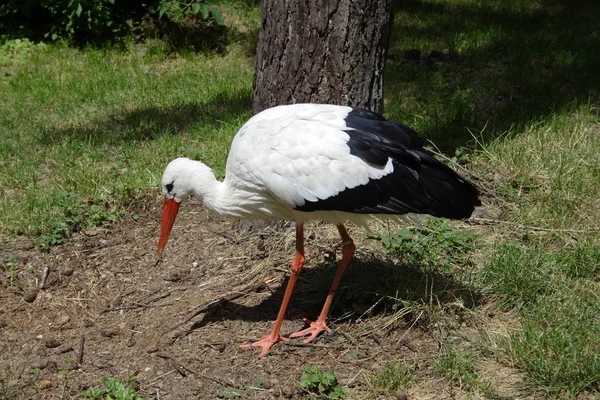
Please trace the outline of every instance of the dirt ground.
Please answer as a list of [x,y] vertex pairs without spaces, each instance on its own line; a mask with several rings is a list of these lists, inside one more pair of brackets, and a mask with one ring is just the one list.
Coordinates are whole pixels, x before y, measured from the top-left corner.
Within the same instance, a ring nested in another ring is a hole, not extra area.
[[[280,398],[309,398],[298,386],[304,366],[312,365],[334,371],[349,399],[376,398],[364,376],[398,360],[410,363],[417,378],[409,388],[378,398],[445,399],[473,398],[456,383],[428,368],[428,363],[439,354],[441,343],[450,339],[467,347],[479,331],[475,326],[456,320],[447,325],[458,329],[439,329],[436,324],[411,317],[396,319],[383,330],[367,329],[370,319],[359,319],[362,305],[333,303],[331,323],[334,332],[320,336],[315,344],[303,345],[301,339],[276,344],[267,356],[259,359],[257,350],[241,350],[238,346],[258,339],[272,328],[289,274],[289,264],[294,253],[294,229],[292,224],[229,221],[209,214],[198,204],[190,201],[183,206],[161,262],[156,260],[160,198],[138,211],[137,222],[130,218],[103,229],[78,234],[47,254],[37,250],[32,241],[1,243],[0,258],[6,262],[0,273],[0,399],[70,399],[90,387],[101,387],[101,378],[138,376],[133,385],[145,399]],[[296,288],[282,331],[287,334],[305,327],[301,317],[316,317],[334,272],[333,250],[340,258],[339,239],[336,228],[322,223],[307,226],[306,256],[308,261]],[[373,259],[385,259],[385,253],[379,242],[366,239],[360,228],[350,228],[359,249],[346,274],[361,274]],[[513,399],[511,370],[501,371],[495,364],[489,376],[502,377],[495,392]],[[16,263],[11,269],[6,260]]]

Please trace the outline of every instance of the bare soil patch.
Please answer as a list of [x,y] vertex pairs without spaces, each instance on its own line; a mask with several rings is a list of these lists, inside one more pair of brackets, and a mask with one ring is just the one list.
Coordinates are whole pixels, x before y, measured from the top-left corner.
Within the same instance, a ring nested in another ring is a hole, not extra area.
[[[53,249],[49,254],[38,251],[32,243],[12,242],[2,244],[1,260],[14,260],[0,272],[0,398],[70,399],[91,386],[99,387],[101,378],[137,376],[136,388],[144,398],[179,399],[246,398],[250,399],[299,398],[306,396],[298,385],[304,366],[312,365],[334,371],[349,398],[375,398],[365,381],[365,375],[387,364],[403,360],[411,364],[417,379],[408,389],[391,395],[400,398],[431,399],[468,398],[458,382],[451,382],[427,366],[439,353],[440,343],[453,338],[459,346],[470,347],[478,334],[477,324],[453,315],[443,324],[410,316],[395,320],[383,330],[367,329],[376,317],[358,318],[369,304],[356,304],[352,296],[345,295],[332,306],[331,334],[322,335],[314,344],[304,345],[300,339],[277,344],[265,358],[258,358],[258,351],[242,350],[237,346],[258,339],[272,328],[289,274],[289,264],[294,252],[294,229],[292,224],[230,221],[209,214],[200,205],[189,202],[182,208],[162,260],[157,262],[155,251],[160,219],[158,201],[139,213],[139,220],[128,219],[105,230],[82,233]],[[307,265],[296,288],[282,331],[287,334],[305,327],[301,317],[316,318],[335,269],[334,255],[340,239],[334,226],[315,223],[306,228]],[[372,274],[371,260],[386,260],[380,243],[365,238],[360,228],[350,229],[359,249],[346,275]],[[499,393],[510,396],[512,392],[504,387]],[[486,374],[494,368],[486,364]]]

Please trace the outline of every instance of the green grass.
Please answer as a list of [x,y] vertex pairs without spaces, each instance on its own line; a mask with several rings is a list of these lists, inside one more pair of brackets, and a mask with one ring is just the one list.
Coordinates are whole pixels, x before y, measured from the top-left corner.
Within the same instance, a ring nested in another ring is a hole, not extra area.
[[84,392],[80,393],[78,397],[86,399],[109,400],[143,400],[143,398],[137,394],[136,390],[130,385],[136,380],[136,376],[130,376],[127,382],[123,382],[118,378],[116,377],[112,379],[103,378],[102,381],[104,388],[99,389],[91,388]]
[[[437,145],[449,151],[473,142],[468,129],[489,141],[510,131],[521,131],[536,122],[571,109],[598,97],[600,58],[594,50],[599,37],[591,18],[598,13],[600,5],[593,2],[562,2],[535,0],[513,2],[466,0],[440,0],[428,2],[408,0],[398,3],[390,49],[391,61],[387,64],[386,109],[390,116],[405,121],[436,141]],[[422,62],[405,62],[404,50],[421,50]],[[433,49],[448,55],[444,59],[425,60]]]
[[322,371],[320,368],[312,366],[306,366],[303,370],[299,385],[306,392],[319,398],[340,399],[346,398],[346,395],[340,385],[338,384],[335,372],[331,371]]
[[[446,320],[468,321],[485,332],[487,309],[508,311],[507,332],[497,333],[491,348],[475,347],[466,354],[448,346],[428,367],[452,378],[464,391],[488,393],[475,371],[480,358],[514,367],[526,374],[526,390],[552,397],[595,396],[600,389],[599,261],[600,257],[600,54],[597,50],[599,3],[589,1],[407,0],[398,3],[386,72],[386,117],[409,124],[439,147],[481,187],[488,219],[499,221],[461,232],[453,222],[430,222],[422,228],[382,236],[392,260],[355,260],[341,285],[332,313],[345,317],[359,313],[357,335],[375,327],[399,327],[424,317],[442,327]],[[105,225],[135,209],[141,199],[157,196],[162,169],[170,159],[182,155],[203,160],[222,176],[230,139],[250,115],[254,62],[252,55],[260,23],[258,8],[233,1],[223,3],[225,18],[231,28],[223,55],[197,54],[182,49],[179,54],[160,41],[118,49],[71,49],[59,44],[39,45],[24,41],[0,45],[0,226],[2,240],[36,238],[45,248],[57,244],[73,232]],[[396,377],[409,376],[391,366],[369,376],[371,390],[384,395],[401,386]],[[420,61],[407,61],[405,50],[420,50]],[[6,272],[18,268],[13,259],[2,261]],[[443,57],[427,57],[433,50],[443,52]],[[363,310],[346,311],[347,304]],[[419,381],[418,371],[411,387]]]
[[388,363],[380,369],[366,375],[366,382],[374,396],[383,395],[390,393],[397,393],[399,390],[406,389],[414,379],[414,375],[409,365],[405,362]]
[[182,155],[206,161],[214,167],[218,175],[223,175],[228,145],[235,132],[250,115],[253,60],[245,55],[244,46],[233,44],[225,56],[189,55],[185,57],[154,57],[133,46],[124,56],[120,51],[87,49],[79,51],[58,45],[32,49],[33,45],[18,47],[17,51],[7,52],[1,60],[0,108],[7,111],[0,114],[0,184],[3,194],[0,204],[0,231],[9,236],[39,236],[43,245],[52,245],[73,231],[89,228],[98,223],[87,223],[85,227],[73,220],[73,215],[84,216],[91,207],[103,207],[107,218],[141,195],[154,191],[158,187],[162,169],[170,159]]
[[504,340],[505,349],[509,349],[508,360],[529,373],[530,385],[542,385],[552,396],[561,392],[575,394],[585,389],[597,388],[600,381],[600,360],[597,353],[600,348],[600,322],[598,318],[600,307],[598,272],[600,256],[599,235],[558,249],[549,248],[554,244],[541,242],[526,246],[521,243],[510,242],[497,248],[495,257],[483,268],[482,273],[489,295],[499,296],[498,304],[506,309],[517,308],[519,312],[520,329],[510,333]]
[[[514,2],[463,0],[439,0],[430,2],[404,1],[399,3],[390,49],[391,61],[387,64],[386,111],[388,116],[407,122],[434,142],[456,160],[467,165],[471,176],[484,190],[484,206],[490,218],[503,221],[491,229],[482,228],[478,242],[479,264],[475,285],[495,307],[516,311],[516,328],[503,335],[496,353],[497,360],[527,372],[527,385],[532,390],[553,397],[572,397],[580,393],[597,394],[600,387],[597,350],[600,346],[598,288],[600,240],[600,120],[598,110],[600,102],[600,55],[594,51],[599,36],[592,19],[600,10],[598,3],[581,1],[572,3],[534,0]],[[404,50],[421,50],[421,61],[406,61]],[[425,60],[433,49],[447,55],[441,59]]]
[[484,392],[488,390],[487,386],[482,380],[475,370],[475,366],[477,361],[477,355],[472,352],[462,352],[452,345],[445,346],[441,355],[435,362],[433,367],[442,373],[450,379],[457,381],[460,387],[463,387],[469,391],[475,392],[479,391]]

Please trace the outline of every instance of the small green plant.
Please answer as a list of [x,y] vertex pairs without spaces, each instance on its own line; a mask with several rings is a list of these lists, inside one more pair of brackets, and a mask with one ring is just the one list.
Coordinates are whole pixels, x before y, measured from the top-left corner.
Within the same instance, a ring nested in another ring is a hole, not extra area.
[[316,395],[334,399],[338,399],[347,398],[341,386],[338,384],[335,372],[331,371],[323,372],[317,367],[308,366],[304,368],[300,383],[300,387],[307,392]]
[[[53,222],[51,227],[47,229],[38,237],[37,241],[41,248],[47,251],[53,247],[59,244],[72,233],[88,229],[92,229],[107,223],[116,221],[122,213],[118,211],[112,212],[105,205],[95,204],[86,204],[80,201],[77,194],[69,192],[59,192],[54,197],[53,202],[58,209],[59,214]],[[40,207],[38,199],[27,199],[24,204],[24,209]]]
[[130,384],[136,380],[136,376],[130,376],[125,383],[116,377],[112,379],[102,378],[102,383],[104,384],[104,388],[99,389],[91,388],[86,391],[79,394],[79,397],[87,399],[110,400],[143,400],[143,398],[137,394],[135,390]]
[[62,369],[57,372],[57,376],[61,378],[65,378],[65,379],[69,377],[69,369]]
[[10,254],[4,258],[0,264],[0,271],[4,273],[4,277],[3,282],[8,286],[22,287],[18,278],[18,273],[20,257],[18,254]]
[[444,351],[434,364],[434,368],[446,375],[450,379],[458,382],[460,386],[472,391],[482,390],[486,390],[487,386],[481,380],[479,376],[475,371],[476,356],[472,353],[459,351],[454,345],[449,345],[444,348]]
[[222,13],[216,8],[208,4],[207,0],[192,0],[188,1],[174,0],[160,0],[151,7],[151,12],[158,13],[160,19],[164,16],[167,16],[173,22],[181,24],[186,17],[191,16],[198,16],[205,20],[211,18],[219,25],[224,25],[224,19]]
[[43,43],[35,43],[26,38],[19,39],[7,40],[0,45],[0,65],[9,63],[12,61],[19,61],[25,57],[29,56],[35,52],[47,48],[47,45]]
[[20,261],[20,257],[18,254],[12,253],[14,254],[10,254],[3,259],[2,263],[2,267],[3,271],[7,272],[11,272],[15,271],[18,267],[19,259]]
[[53,40],[61,38],[76,39],[76,35],[100,36],[106,32],[112,33],[117,32],[120,28],[116,23],[117,19],[115,6],[115,0],[71,0],[67,1],[63,0],[54,0],[52,1],[43,1],[39,3],[45,8],[55,17],[54,21],[49,30],[44,36]]
[[387,393],[393,393],[408,386],[412,381],[414,377],[408,364],[404,362],[397,362],[386,365],[379,371],[366,375],[366,381],[368,386],[375,395],[383,395]]
[[216,398],[223,399],[236,399],[242,396],[241,395],[241,394],[236,391],[232,389],[225,389],[215,393]]
[[166,17],[177,25],[183,24],[188,17],[197,17],[205,21],[213,21],[218,25],[224,25],[224,19],[221,11],[204,0],[155,0],[147,3],[134,1],[129,2],[110,0],[9,0],[0,5],[0,31],[6,32],[15,37],[26,36],[35,40],[42,39],[54,41],[63,40],[73,43],[83,44],[91,42],[110,42],[136,30],[147,21],[148,17]]
[[394,233],[377,235],[386,249],[388,253],[425,270],[430,270],[434,268],[440,269],[446,273],[453,274],[458,263],[464,260],[473,247],[475,240],[475,233],[468,231],[460,231],[444,220],[429,218],[425,227],[418,227],[411,231],[401,230]]

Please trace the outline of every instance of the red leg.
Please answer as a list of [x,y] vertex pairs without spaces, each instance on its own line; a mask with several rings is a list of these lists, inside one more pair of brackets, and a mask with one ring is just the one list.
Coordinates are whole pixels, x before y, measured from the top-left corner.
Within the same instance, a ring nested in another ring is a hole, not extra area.
[[282,303],[278,315],[271,332],[260,340],[251,344],[244,344],[239,347],[245,349],[249,348],[260,347],[263,349],[259,356],[260,357],[266,355],[272,346],[274,344],[279,341],[286,341],[289,339],[280,336],[280,330],[296,281],[305,262],[303,239],[303,224],[297,224],[296,229],[296,255],[292,262],[292,266],[291,267],[292,273],[288,282]]
[[340,262],[330,289],[321,312],[317,320],[313,322],[306,319],[303,320],[311,326],[288,336],[291,338],[310,335],[304,342],[308,343],[314,340],[318,334],[325,330],[330,333],[331,329],[326,324],[326,320],[333,297],[348,263],[355,250],[355,245],[342,224],[337,226],[342,239],[343,249],[342,258]]

